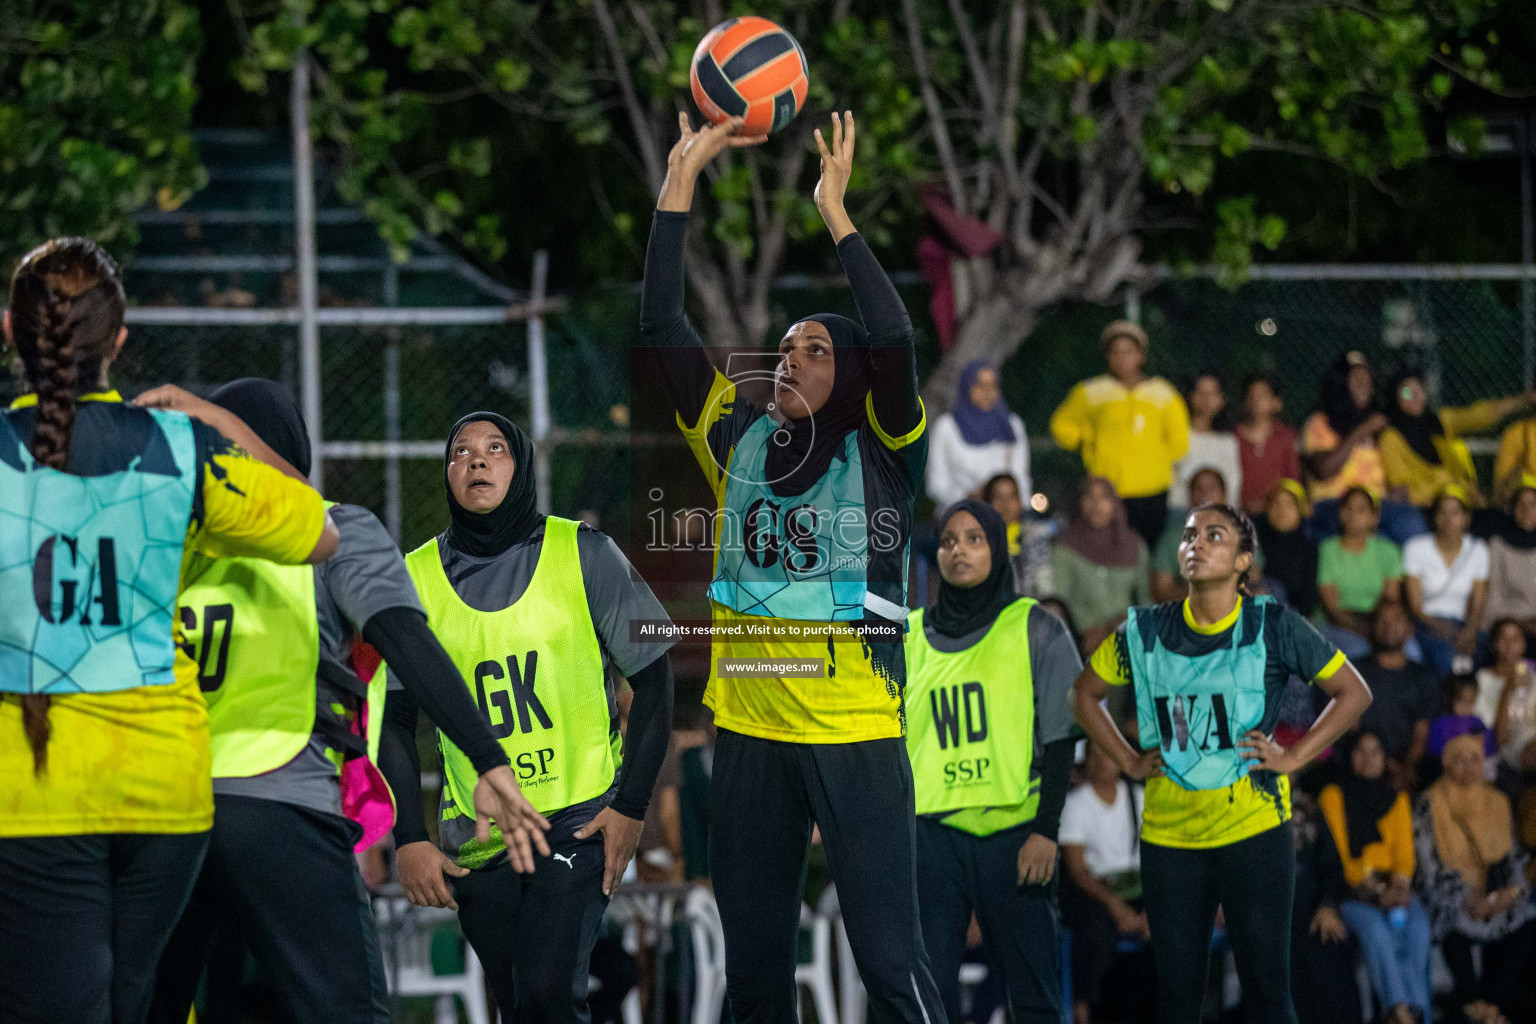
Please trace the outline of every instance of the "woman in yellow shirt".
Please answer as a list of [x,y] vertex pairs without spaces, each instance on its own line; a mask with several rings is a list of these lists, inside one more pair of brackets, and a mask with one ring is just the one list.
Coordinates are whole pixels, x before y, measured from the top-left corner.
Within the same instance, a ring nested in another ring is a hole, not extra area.
[[1467,492],[1472,508],[1482,508],[1487,504],[1477,482],[1475,466],[1463,436],[1492,430],[1499,422],[1531,402],[1528,395],[1485,400],[1463,408],[1430,409],[1422,373],[1415,368],[1400,372],[1393,378],[1387,428],[1379,435],[1378,444],[1387,487],[1392,491],[1405,490],[1409,503],[1426,509],[1443,489],[1454,484]]
[[1358,939],[1379,1005],[1387,1008],[1386,1019],[1391,1024],[1414,1024],[1415,1010],[1423,1022],[1432,1020],[1429,985],[1430,920],[1426,911],[1411,890],[1415,862],[1412,815],[1407,795],[1396,791],[1385,779],[1385,756],[1379,739],[1367,730],[1355,734],[1346,751],[1348,772],[1340,782],[1323,788],[1318,801],[1336,844],[1353,896],[1341,904],[1340,912],[1349,931]]
[[[0,964],[0,1016],[18,1024],[137,1024],[144,1019],[161,950],[189,894],[205,849],[213,812],[207,715],[194,664],[179,647],[174,611],[187,561],[194,548],[213,555],[262,557],[290,564],[324,560],[338,539],[319,496],[235,418],[176,389],[162,389],[137,407],[124,404],[108,382],[108,368],[125,341],[123,291],[114,261],[86,239],[56,239],[29,253],[16,269],[3,325],[6,342],[15,347],[28,391],[0,417],[0,630]],[[265,461],[247,456],[230,436]]]
[[1149,340],[1145,331],[1132,321],[1118,320],[1106,326],[1100,338],[1109,373],[1078,383],[1052,415],[1049,427],[1058,446],[1079,452],[1089,475],[1108,478],[1124,502],[1131,526],[1152,549],[1166,526],[1168,491],[1174,480],[1174,464],[1187,453],[1189,445],[1189,413],[1179,391],[1164,378],[1144,376]]

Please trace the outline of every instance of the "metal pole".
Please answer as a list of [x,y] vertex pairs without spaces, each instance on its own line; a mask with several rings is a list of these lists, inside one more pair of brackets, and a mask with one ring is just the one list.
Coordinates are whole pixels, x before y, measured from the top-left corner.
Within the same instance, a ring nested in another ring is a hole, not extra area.
[[[386,340],[383,371],[385,433],[387,442],[393,443],[401,440],[401,414],[399,366],[399,327],[385,327]],[[398,453],[392,449],[385,462],[385,526],[397,544],[401,544],[402,504],[401,463]],[[387,306],[397,306],[399,299],[399,276],[397,267],[392,261],[385,269],[383,277],[383,300]]]
[[548,395],[548,380],[542,304],[547,291],[548,251],[540,250],[534,254],[530,299],[532,310],[528,323],[527,336],[530,384],[532,438],[535,446],[535,475],[538,510],[548,515],[551,507],[549,453],[546,443],[551,428]]
[[[1533,237],[1532,182],[1531,149],[1532,141],[1532,117],[1528,115],[1520,119],[1516,132],[1520,162],[1522,219],[1521,262],[1528,269],[1536,256],[1536,241]],[[1522,277],[1521,288],[1523,363],[1524,390],[1530,391],[1536,378],[1536,283],[1528,277]]]
[[1124,305],[1124,318],[1134,323],[1140,323],[1141,312],[1140,294],[1134,285],[1127,285],[1125,290]]
[[317,316],[317,282],[315,208],[313,181],[313,157],[309,118],[310,75],[307,53],[301,50],[294,55],[290,103],[293,144],[296,264],[298,278],[300,371],[303,412],[311,442],[312,457],[311,482],[317,489],[323,486],[320,343]]

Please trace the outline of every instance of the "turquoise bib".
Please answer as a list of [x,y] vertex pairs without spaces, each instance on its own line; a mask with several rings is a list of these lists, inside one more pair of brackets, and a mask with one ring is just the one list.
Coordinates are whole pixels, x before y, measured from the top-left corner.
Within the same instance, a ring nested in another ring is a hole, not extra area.
[[708,591],[710,598],[743,614],[806,621],[859,621],[867,610],[894,621],[905,621],[906,609],[867,590],[868,543],[872,510],[866,508],[861,455],[855,430],[847,435],[841,457],[834,457],[826,473],[807,492],[788,498],[775,495],[764,476],[768,443],[780,425],[763,415],[743,435],[728,466],[724,505],[717,531],[719,537],[716,573]]
[[77,476],[38,465],[5,416],[0,415],[0,638],[0,691],[30,694],[104,693],[173,682],[174,645],[172,631],[184,545],[192,511],[197,465],[191,420],[183,413],[149,410],[161,431],[155,440],[168,446],[170,459],[159,472],[142,472],[143,455],[128,470],[96,477]]
[[1186,790],[1209,790],[1229,787],[1249,771],[1249,764],[1235,748],[1244,733],[1261,725],[1266,705],[1265,676],[1267,655],[1263,626],[1268,609],[1279,607],[1268,597],[1259,597],[1241,611],[1227,646],[1198,657],[1181,655],[1168,650],[1157,635],[1151,608],[1134,608],[1128,614],[1126,644],[1131,662],[1141,746],[1148,750],[1155,743],[1161,746],[1167,777]]

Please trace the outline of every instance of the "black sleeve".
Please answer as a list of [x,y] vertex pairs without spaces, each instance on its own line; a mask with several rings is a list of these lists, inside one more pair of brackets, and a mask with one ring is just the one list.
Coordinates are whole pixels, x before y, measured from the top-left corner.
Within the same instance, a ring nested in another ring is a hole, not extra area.
[[635,820],[643,820],[661,767],[668,751],[673,713],[675,684],[668,654],[663,654],[629,678],[634,697],[629,714],[618,787],[612,806],[617,812]]
[[656,211],[647,250],[641,297],[640,330],[642,344],[653,350],[651,354],[660,379],[683,421],[691,427],[699,422],[715,376],[715,368],[709,359],[703,341],[687,318],[684,305],[684,253],[688,215],[681,212]]
[[887,435],[898,437],[913,431],[921,421],[913,326],[900,296],[862,236],[856,232],[844,238],[836,247],[861,318],[868,332],[871,348],[872,403],[878,425]]
[[1034,822],[1034,832],[1055,841],[1058,834],[1061,813],[1070,783],[1070,774],[1075,752],[1076,740],[1069,737],[1045,744],[1042,756],[1042,772],[1040,800]]
[[409,691],[392,689],[387,696],[380,738],[378,767],[392,790],[396,806],[396,819],[393,832],[397,848],[417,841],[429,841],[430,837],[425,825],[421,795],[421,766],[416,741],[418,706]]
[[477,772],[481,773],[509,764],[506,753],[492,734],[485,718],[470,698],[468,689],[452,660],[429,628],[425,614],[413,609],[394,607],[377,613],[364,625],[363,638],[376,649],[438,729],[468,757]]

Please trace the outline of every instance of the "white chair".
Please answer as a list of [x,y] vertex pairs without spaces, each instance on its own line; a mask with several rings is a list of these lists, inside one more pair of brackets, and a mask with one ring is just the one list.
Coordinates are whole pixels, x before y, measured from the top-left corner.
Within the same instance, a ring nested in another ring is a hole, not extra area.
[[435,1024],[457,1024],[455,997],[463,1001],[469,1024],[490,1024],[482,965],[467,942],[463,943],[464,972],[456,975],[435,975],[431,962],[432,935],[443,925],[458,922],[455,912],[447,909],[414,907],[404,897],[381,897],[374,900],[374,911],[382,941],[386,976],[391,994],[398,997],[435,997]]
[[832,923],[837,949],[837,966],[840,1024],[865,1024],[867,1012],[867,992],[862,983],[853,955],[845,924],[840,912],[840,906],[835,885],[828,885],[818,904],[818,914]]
[[832,955],[832,922],[830,918],[812,911],[808,905],[802,903],[800,927],[811,932],[812,956],[809,962],[797,965],[795,972],[796,987],[810,990],[815,1005],[819,1024],[838,1024],[838,1014],[834,993]]
[[684,918],[688,925],[693,949],[694,975],[693,1024],[719,1024],[726,992],[725,949],[723,930],[714,897],[709,889],[699,886],[689,893],[684,908]]

